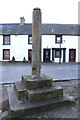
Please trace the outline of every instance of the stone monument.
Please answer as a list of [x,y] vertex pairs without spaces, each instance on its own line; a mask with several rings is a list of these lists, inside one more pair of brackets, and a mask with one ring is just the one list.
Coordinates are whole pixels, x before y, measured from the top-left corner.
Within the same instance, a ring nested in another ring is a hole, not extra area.
[[[22,80],[19,82],[15,82],[13,88],[8,88],[9,99],[10,109],[10,115],[13,117],[20,117],[29,115],[42,112],[48,110],[54,109],[71,103],[71,101],[70,101],[63,96],[63,89],[60,87],[58,87],[54,86],[53,81],[53,79],[47,76],[41,74],[41,10],[38,8],[34,8],[33,13],[32,33],[32,75],[24,75],[22,76]],[[22,98],[24,98],[24,101],[22,101]]]

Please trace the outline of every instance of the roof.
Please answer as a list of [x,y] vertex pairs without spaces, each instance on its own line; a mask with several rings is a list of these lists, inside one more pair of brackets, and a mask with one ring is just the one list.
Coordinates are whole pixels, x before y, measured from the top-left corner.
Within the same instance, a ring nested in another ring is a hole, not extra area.
[[[80,35],[80,24],[42,24],[42,35],[52,35],[56,34],[67,35]],[[27,23],[23,25],[17,24],[0,24],[0,35],[28,35],[32,34],[32,24],[28,23],[30,24]]]

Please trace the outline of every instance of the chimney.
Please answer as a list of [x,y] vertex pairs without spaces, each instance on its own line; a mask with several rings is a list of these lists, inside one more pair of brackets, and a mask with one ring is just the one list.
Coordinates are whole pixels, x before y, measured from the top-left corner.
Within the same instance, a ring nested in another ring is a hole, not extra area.
[[25,24],[25,20],[24,17],[20,17],[20,25],[24,25]]

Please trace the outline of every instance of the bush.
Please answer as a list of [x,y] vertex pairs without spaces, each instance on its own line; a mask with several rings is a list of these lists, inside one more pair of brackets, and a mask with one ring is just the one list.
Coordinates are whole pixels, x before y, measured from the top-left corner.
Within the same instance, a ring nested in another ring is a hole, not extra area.
[[24,57],[23,60],[24,61],[27,59]]
[[12,60],[13,61],[15,61],[15,57],[13,55]]

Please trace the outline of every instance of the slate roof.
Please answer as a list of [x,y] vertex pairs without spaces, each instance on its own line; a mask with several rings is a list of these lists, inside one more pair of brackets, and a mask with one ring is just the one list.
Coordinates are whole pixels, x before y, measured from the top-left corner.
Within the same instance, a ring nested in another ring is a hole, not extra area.
[[[42,35],[52,35],[56,34],[67,35],[80,35],[80,24],[42,24]],[[30,24],[27,23],[23,25],[17,24],[0,24],[0,35],[28,35],[32,34],[32,24],[28,23]]]

